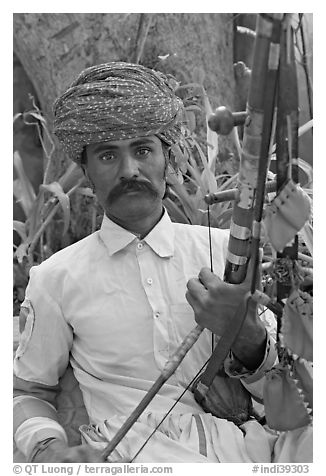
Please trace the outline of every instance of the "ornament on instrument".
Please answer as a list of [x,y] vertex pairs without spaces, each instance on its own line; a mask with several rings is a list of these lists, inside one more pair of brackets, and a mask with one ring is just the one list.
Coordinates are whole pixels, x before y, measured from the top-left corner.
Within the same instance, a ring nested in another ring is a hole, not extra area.
[[280,363],[266,374],[266,380],[263,395],[266,419],[269,427],[279,431],[285,431],[292,430],[310,424],[312,420],[311,414],[312,410],[304,394],[301,383],[295,376],[291,364]]
[[312,298],[309,294],[298,289],[293,291],[287,300],[284,308],[282,321],[281,336],[282,344],[291,352],[294,357],[299,356],[308,361],[313,362],[313,302]]
[[312,362],[313,357],[312,336],[312,297],[296,288],[287,299],[283,312],[279,344],[280,348],[280,363],[267,373],[264,389],[264,404],[267,423],[270,428],[280,431],[294,429],[312,423],[313,391]]
[[263,224],[267,237],[275,250],[281,252],[285,247],[303,227],[309,219],[311,212],[311,204],[309,196],[302,189],[299,185],[290,180],[285,184],[279,191],[271,203],[266,206]]

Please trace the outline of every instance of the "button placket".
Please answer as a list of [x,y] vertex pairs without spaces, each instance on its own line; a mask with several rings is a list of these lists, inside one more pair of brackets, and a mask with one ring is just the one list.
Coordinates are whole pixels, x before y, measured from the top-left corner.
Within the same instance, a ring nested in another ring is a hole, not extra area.
[[167,324],[167,318],[164,299],[162,297],[161,285],[157,273],[157,269],[155,263],[155,256],[152,255],[152,250],[144,243],[138,242],[136,246],[136,251],[140,272],[143,290],[146,294],[149,303],[152,309],[154,357],[159,368],[162,370],[169,356],[168,354],[169,342]]

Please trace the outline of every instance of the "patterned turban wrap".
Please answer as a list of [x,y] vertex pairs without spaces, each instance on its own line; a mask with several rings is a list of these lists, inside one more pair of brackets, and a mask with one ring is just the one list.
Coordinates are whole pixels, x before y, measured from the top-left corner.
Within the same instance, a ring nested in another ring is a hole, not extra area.
[[86,145],[106,141],[129,139],[137,137],[155,135],[165,142],[170,145],[179,143],[182,139],[181,124],[183,117],[183,104],[181,99],[176,96],[169,78],[162,73],[147,68],[143,66],[121,62],[112,62],[88,68],[81,73],[62,96],[58,98],[54,104],[54,131],[68,156],[76,162],[80,163],[82,150]]

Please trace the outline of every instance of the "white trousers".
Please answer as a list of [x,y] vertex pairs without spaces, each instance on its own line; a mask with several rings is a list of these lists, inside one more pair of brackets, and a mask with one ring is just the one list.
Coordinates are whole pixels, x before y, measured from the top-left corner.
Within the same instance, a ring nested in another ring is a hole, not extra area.
[[[255,420],[248,421],[239,427],[226,420],[217,418],[208,413],[179,415],[171,413],[161,425],[138,455],[134,457],[146,439],[164,416],[156,413],[148,413],[142,415],[119,444],[108,460],[117,462],[121,459],[138,463],[187,463],[191,462],[198,463],[269,463],[273,462],[284,463],[307,463],[312,462],[312,438],[313,434],[311,425],[290,431],[277,433],[263,427]],[[103,450],[125,421],[125,417],[114,417],[98,425],[83,425],[80,429],[84,441],[96,448]]]

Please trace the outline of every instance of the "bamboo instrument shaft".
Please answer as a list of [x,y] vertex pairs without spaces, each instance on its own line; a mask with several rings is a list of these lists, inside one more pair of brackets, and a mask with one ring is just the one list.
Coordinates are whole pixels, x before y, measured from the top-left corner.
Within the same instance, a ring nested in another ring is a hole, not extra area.
[[150,403],[163,385],[175,371],[182,361],[187,353],[198,339],[203,330],[201,326],[197,325],[185,338],[179,348],[175,352],[166,364],[165,368],[141,401],[124,423],[102,453],[103,458],[105,461],[111,453],[130,429]]
[[267,94],[266,89],[270,80],[269,79],[271,69],[275,70],[278,59],[277,54],[280,48],[275,42],[273,37],[275,30],[280,28],[283,14],[259,14],[257,20],[254,53],[247,107],[247,117],[244,127],[243,149],[241,153],[238,183],[238,194],[234,204],[230,230],[230,235],[225,273],[225,281],[235,284],[242,283],[246,275],[248,258],[250,253],[255,195],[259,176],[258,171],[260,161],[262,157],[263,126],[269,118],[265,117]]

